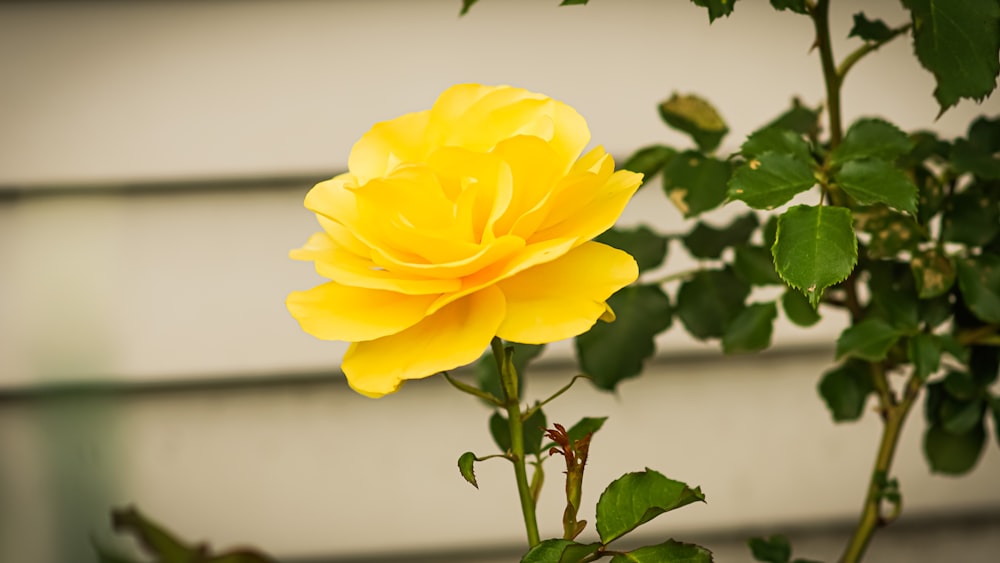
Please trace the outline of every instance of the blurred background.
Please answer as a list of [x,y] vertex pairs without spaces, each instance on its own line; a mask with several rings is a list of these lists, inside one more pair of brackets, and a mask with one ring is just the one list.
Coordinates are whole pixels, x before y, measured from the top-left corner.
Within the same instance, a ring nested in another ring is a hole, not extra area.
[[[655,105],[673,92],[702,94],[717,106],[732,128],[722,152],[735,150],[746,134],[786,109],[794,95],[815,107],[824,95],[809,21],[759,0],[739,2],[733,17],[709,25],[706,11],[682,0],[593,0],[590,6],[557,7],[558,0],[483,0],[460,19],[460,0],[214,0],[208,1],[0,2],[0,561],[14,563],[91,561],[90,540],[128,547],[110,531],[109,509],[134,504],[184,537],[222,548],[251,543],[287,561],[516,561],[524,545],[514,485],[506,463],[478,464],[479,491],[463,483],[454,463],[463,451],[491,452],[486,409],[432,377],[376,402],[350,392],[336,368],[344,347],[302,334],[283,306],[285,294],[319,282],[310,265],[286,259],[317,227],[301,200],[312,184],[344,169],[351,144],[375,122],[429,107],[439,92],[457,81],[514,84],[564,100],[588,119],[594,140],[620,159],[651,141],[686,147],[687,141],[660,124]],[[706,544],[721,561],[750,561],[746,536],[784,532],[795,540],[797,557],[835,559],[858,512],[877,442],[878,424],[871,412],[860,423],[835,426],[815,390],[844,319],[830,315],[812,329],[777,326],[772,350],[757,356],[723,357],[717,347],[691,341],[676,327],[662,338],[646,373],[611,396],[581,384],[546,410],[550,421],[570,424],[582,416],[610,416],[592,448],[582,517],[590,519],[599,492],[613,477],[648,466],[704,489],[709,501],[657,519],[647,532]],[[1000,550],[1000,451],[991,443],[973,474],[958,479],[930,474],[919,450],[923,418],[915,411],[903,438],[895,468],[906,500],[904,518],[873,541],[871,561],[994,561]],[[898,40],[857,66],[844,87],[845,120],[878,114],[906,129],[933,128],[946,137],[962,135],[974,115],[1000,112],[996,95],[979,106],[966,102],[937,119],[933,79],[916,63],[907,40]],[[575,369],[569,344],[552,345],[530,374],[527,396],[538,399],[560,387]],[[851,14],[861,10],[895,25],[905,20],[899,4],[835,1],[832,16],[837,54],[849,53]],[[622,220],[682,231],[682,219],[655,186],[641,191]],[[562,504],[557,469],[553,465],[540,509],[543,535],[558,535]],[[665,269],[678,272],[689,264],[676,247]]]

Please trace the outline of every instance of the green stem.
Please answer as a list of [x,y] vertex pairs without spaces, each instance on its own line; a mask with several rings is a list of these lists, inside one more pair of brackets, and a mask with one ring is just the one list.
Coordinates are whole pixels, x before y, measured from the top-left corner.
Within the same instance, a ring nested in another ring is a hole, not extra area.
[[865,56],[871,52],[876,50],[905,32],[909,31],[911,24],[907,24],[891,30],[890,34],[886,39],[875,42],[867,42],[845,57],[837,68],[837,75],[842,84],[846,75],[851,68]]
[[[881,404],[890,406],[884,414],[884,426],[879,448],[861,515],[852,537],[841,559],[841,563],[855,563],[860,561],[876,529],[886,523],[881,514],[882,489],[888,476],[903,425],[920,391],[922,384],[921,380],[915,375],[908,381],[902,401],[896,403],[887,386],[877,385]],[[876,374],[876,380],[885,383],[885,374],[880,368]]]
[[818,0],[811,13],[816,32],[816,46],[819,51],[826,90],[827,104],[830,132],[830,146],[831,150],[839,145],[842,139],[841,104],[840,96],[841,78],[838,74],[834,59],[829,27],[829,0]]
[[504,397],[504,407],[507,412],[507,419],[511,442],[510,458],[514,467],[515,476],[529,547],[533,547],[540,542],[533,495],[527,477],[522,414],[520,408],[518,375],[500,339],[495,337],[491,343],[492,350],[498,365]]

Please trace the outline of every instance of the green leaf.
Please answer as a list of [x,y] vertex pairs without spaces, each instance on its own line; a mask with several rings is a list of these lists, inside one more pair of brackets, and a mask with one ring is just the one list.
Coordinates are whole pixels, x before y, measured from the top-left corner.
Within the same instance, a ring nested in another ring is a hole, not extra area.
[[752,133],[742,145],[740,151],[743,156],[748,159],[753,159],[767,152],[774,152],[792,156],[804,164],[810,165],[814,163],[809,145],[799,134],[789,129],[784,129],[772,126],[767,126]]
[[868,318],[844,330],[838,338],[836,344],[836,359],[839,360],[845,357],[852,357],[870,361],[879,361],[885,358],[891,348],[899,339],[903,333],[882,319],[874,318]]
[[970,351],[968,364],[970,374],[976,383],[982,387],[987,387],[993,384],[1000,376],[1000,347],[994,346],[970,346]]
[[598,323],[589,331],[576,337],[575,343],[581,369],[592,378],[593,383],[601,389],[612,390],[624,379],[640,374],[644,360],[655,352],[654,337],[671,325],[672,311],[669,299],[657,285],[632,285],[621,290],[608,299],[608,304],[616,314],[616,320],[611,323]]
[[852,160],[844,163],[838,172],[834,172],[834,178],[839,186],[860,204],[865,205],[876,203],[882,203],[901,210],[916,214],[917,188],[905,173],[886,161],[874,158],[861,160]]
[[670,160],[676,155],[676,151],[669,147],[662,145],[652,145],[640,149],[621,165],[620,168],[643,174],[645,182],[649,180],[663,169]]
[[931,247],[915,254],[910,262],[910,267],[918,292],[918,296],[922,299],[927,299],[946,294],[954,283],[956,276],[955,264],[941,247]]
[[[495,358],[489,349],[480,358],[474,367],[478,387],[483,391],[502,399],[504,395],[500,381],[500,377]],[[505,346],[513,346],[514,350],[513,357],[513,364],[519,376],[518,381],[520,387],[519,394],[523,394],[525,378],[523,376],[529,362],[541,354],[544,349],[544,345],[513,343],[505,343]]]
[[[523,428],[525,453],[538,455],[542,452],[541,444],[547,424],[546,418],[542,409],[538,409],[528,419],[524,420],[522,427]],[[511,448],[510,431],[508,421],[499,411],[495,411],[489,421],[490,433],[501,452],[508,452]]]
[[904,262],[884,261],[869,262],[869,274],[868,287],[871,294],[869,312],[869,318],[878,318],[904,332],[913,333],[919,328],[919,300],[914,281],[909,273],[909,266]]
[[941,235],[944,240],[962,243],[972,246],[981,246],[986,244],[1000,233],[1000,201],[990,190],[987,184],[976,182],[963,191],[953,196],[945,204],[941,231]]
[[710,23],[716,19],[723,16],[729,16],[733,10],[733,6],[736,0],[691,0],[696,5],[702,7],[707,8],[709,16]]
[[920,243],[926,238],[920,226],[913,217],[891,209],[882,204],[877,204],[872,206],[853,210],[856,230],[870,234],[866,250],[869,258],[878,259],[890,258],[894,257],[902,251],[915,251]]
[[674,157],[667,163],[662,172],[662,183],[664,191],[675,206],[681,211],[686,219],[718,207],[725,199],[727,186],[731,171],[730,163],[710,157],[694,151],[686,151]]
[[973,0],[944,2],[929,0],[903,0],[904,6],[912,12],[914,47],[916,54],[922,65],[934,75],[937,85],[934,94],[943,112],[963,98],[982,100],[994,90],[1000,65],[997,54],[1000,49],[1000,5],[994,0]]
[[881,19],[869,20],[864,13],[860,12],[853,15],[854,24],[848,36],[849,37],[858,37],[865,41],[878,42],[887,41],[893,37],[892,31]]
[[777,237],[778,215],[771,215],[766,222],[762,231],[764,242],[764,246],[769,249],[773,247]]
[[826,288],[843,280],[852,272],[857,260],[857,242],[851,222],[851,214],[848,209],[837,207],[819,207],[800,205],[789,209],[779,217],[777,235],[772,251],[778,274],[791,286],[803,292],[815,309]]
[[774,269],[773,258],[769,249],[764,247],[745,245],[736,247],[734,251],[733,269],[753,286],[774,285],[784,284]]
[[567,433],[569,440],[573,442],[583,439],[586,435],[595,433],[602,428],[608,417],[584,417],[569,429]]
[[[942,383],[944,389],[950,398],[956,399],[960,402],[966,402],[976,398],[980,395],[980,388],[972,377],[968,372],[962,371],[950,370]],[[951,416],[954,412],[944,412],[947,411],[953,411],[957,409],[953,409],[942,408],[935,420],[942,421]]]
[[965,433],[956,435],[948,432],[941,426],[936,423],[927,428],[923,443],[925,456],[930,464],[932,471],[952,475],[958,475],[966,473],[975,466],[982,452],[985,441],[985,431],[982,424]]
[[466,15],[469,10],[478,0],[462,0],[462,7],[460,11],[460,16]]
[[714,151],[729,130],[726,124],[716,109],[707,101],[697,95],[682,95],[675,93],[670,98],[658,106],[661,117],[667,125],[691,136],[701,151],[706,153]]
[[654,269],[662,264],[666,256],[668,239],[656,233],[646,226],[642,225],[632,229],[615,227],[601,234],[594,240],[622,250],[626,252],[635,258],[640,272]]
[[914,365],[914,373],[920,378],[925,380],[939,369],[941,357],[941,350],[939,341],[933,334],[923,333],[918,333],[909,339],[908,346],[908,358]]
[[521,563],[564,563],[562,557],[567,548],[584,545],[571,540],[561,539],[546,539],[529,550],[521,559]]
[[962,435],[971,431],[977,426],[981,426],[986,406],[985,401],[977,397],[971,400],[963,402],[951,401],[944,403],[940,412],[943,429],[952,435]]
[[727,354],[761,351],[769,347],[773,330],[773,322],[777,315],[777,310],[774,302],[751,304],[744,308],[726,329],[722,339],[723,350]]
[[464,452],[458,460],[458,466],[461,474],[464,479],[476,488],[478,489],[478,484],[474,472],[474,465],[477,456],[472,452]]
[[624,553],[620,553],[611,558],[611,563],[711,563],[713,559],[712,554],[709,550],[697,545],[669,540],[661,544],[646,546]]
[[791,546],[786,536],[780,535],[775,535],[768,537],[756,537],[748,539],[748,544],[755,560],[770,563],[788,563],[791,557]]
[[818,386],[819,393],[825,402],[835,422],[855,421],[862,415],[869,396],[874,390],[869,364],[858,360],[849,360],[836,368],[825,373]]
[[167,563],[205,562],[210,563],[274,563],[277,561],[269,556],[251,549],[236,549],[216,554],[210,553],[204,544],[190,544],[179,539],[160,525],[146,517],[132,507],[112,511],[112,525],[115,531],[128,533],[134,536],[144,551],[153,556],[156,561]]
[[893,161],[897,158],[906,154],[913,148],[913,142],[909,136],[894,125],[884,120],[875,118],[864,118],[854,122],[848,130],[842,142],[830,155],[831,164],[835,166],[841,165],[849,161],[873,158],[882,160]]
[[719,258],[726,247],[741,245],[747,241],[759,224],[759,220],[753,212],[736,217],[727,227],[720,229],[699,221],[690,233],[684,236],[682,241],[692,255],[697,258],[708,259]]
[[992,119],[982,116],[975,120],[970,126],[967,139],[961,139],[957,140],[951,150],[950,159],[954,167],[960,172],[970,172],[982,178],[995,179],[1000,179],[1000,158],[997,154],[1000,149],[1000,117]]
[[772,209],[786,203],[797,194],[812,187],[816,182],[812,168],[794,156],[788,154],[772,152],[765,152],[743,164],[734,171],[728,183],[728,194],[731,198],[741,200],[751,207],[757,209]]
[[764,127],[766,128],[787,129],[801,135],[805,135],[812,138],[818,135],[819,129],[819,120],[821,113],[821,107],[812,109],[802,105],[801,100],[797,98],[792,98],[792,107]]
[[705,498],[699,487],[692,489],[682,482],[670,479],[659,473],[648,468],[644,471],[626,474],[612,482],[600,496],[596,511],[597,521],[596,525],[601,541],[606,544],[626,534],[640,525],[651,520],[657,516],[695,502],[704,502]]
[[589,0],[562,0],[559,6],[580,5],[586,5]]
[[808,12],[806,6],[805,0],[770,0],[771,6],[777,10],[787,10],[801,14],[807,14]]
[[681,285],[677,295],[677,306],[676,313],[689,333],[696,338],[703,340],[710,338],[721,338],[729,325],[737,316],[744,307],[744,302],[750,291],[750,286],[730,269],[722,270],[701,270]]
[[821,318],[816,309],[813,308],[804,294],[792,288],[788,288],[783,294],[781,299],[782,307],[788,319],[798,326],[807,327],[811,326],[817,323]]
[[989,254],[984,254],[977,257],[964,259],[957,261],[957,275],[959,287],[966,305],[977,318],[989,323],[1000,323],[1000,256]]
[[489,420],[489,428],[491,436],[501,452],[504,453],[510,450],[512,445],[510,435],[509,426],[506,417],[501,414],[498,411],[494,411]]

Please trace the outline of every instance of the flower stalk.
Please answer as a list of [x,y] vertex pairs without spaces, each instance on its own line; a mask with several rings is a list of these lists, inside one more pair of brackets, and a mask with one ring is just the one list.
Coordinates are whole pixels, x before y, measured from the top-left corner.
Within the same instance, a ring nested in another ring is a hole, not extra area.
[[506,411],[511,447],[509,458],[513,465],[522,513],[526,531],[529,547],[537,545],[540,541],[535,509],[535,496],[527,477],[522,413],[520,407],[518,375],[512,361],[512,349],[505,349],[501,340],[495,337],[491,340],[491,348],[498,367],[504,398],[504,407]]

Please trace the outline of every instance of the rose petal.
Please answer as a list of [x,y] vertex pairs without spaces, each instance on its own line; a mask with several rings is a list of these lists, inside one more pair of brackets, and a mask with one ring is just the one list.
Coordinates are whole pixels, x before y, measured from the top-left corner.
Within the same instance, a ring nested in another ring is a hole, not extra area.
[[374,340],[352,344],[343,358],[342,368],[351,387],[359,393],[375,398],[396,391],[405,380],[423,378],[468,364],[476,360],[488,345],[504,315],[505,307],[503,294],[498,289],[491,287],[454,302],[402,332]]
[[377,123],[356,142],[351,151],[348,161],[348,168],[361,185],[373,178],[387,175],[401,162],[419,162],[426,156],[429,147],[425,141],[426,131],[430,115],[429,110],[407,114],[391,120]]
[[530,237],[529,241],[552,239],[574,235],[583,240],[591,239],[613,226],[642,182],[642,175],[625,170],[613,172],[613,161],[608,157],[603,159],[598,174],[584,173],[567,179],[567,185],[561,187],[548,205],[551,211],[535,233]]
[[613,293],[637,279],[638,273],[636,262],[627,253],[600,243],[586,242],[560,258],[526,270],[497,284],[507,299],[507,314],[497,333],[501,338],[516,342],[535,344],[552,342],[575,336],[588,330],[598,319],[606,317],[608,309],[605,302]]
[[329,282],[305,291],[292,292],[286,300],[286,306],[305,332],[324,340],[360,341],[371,340],[399,332],[419,322],[426,314],[436,295],[408,295],[387,291],[345,286],[334,282]]

